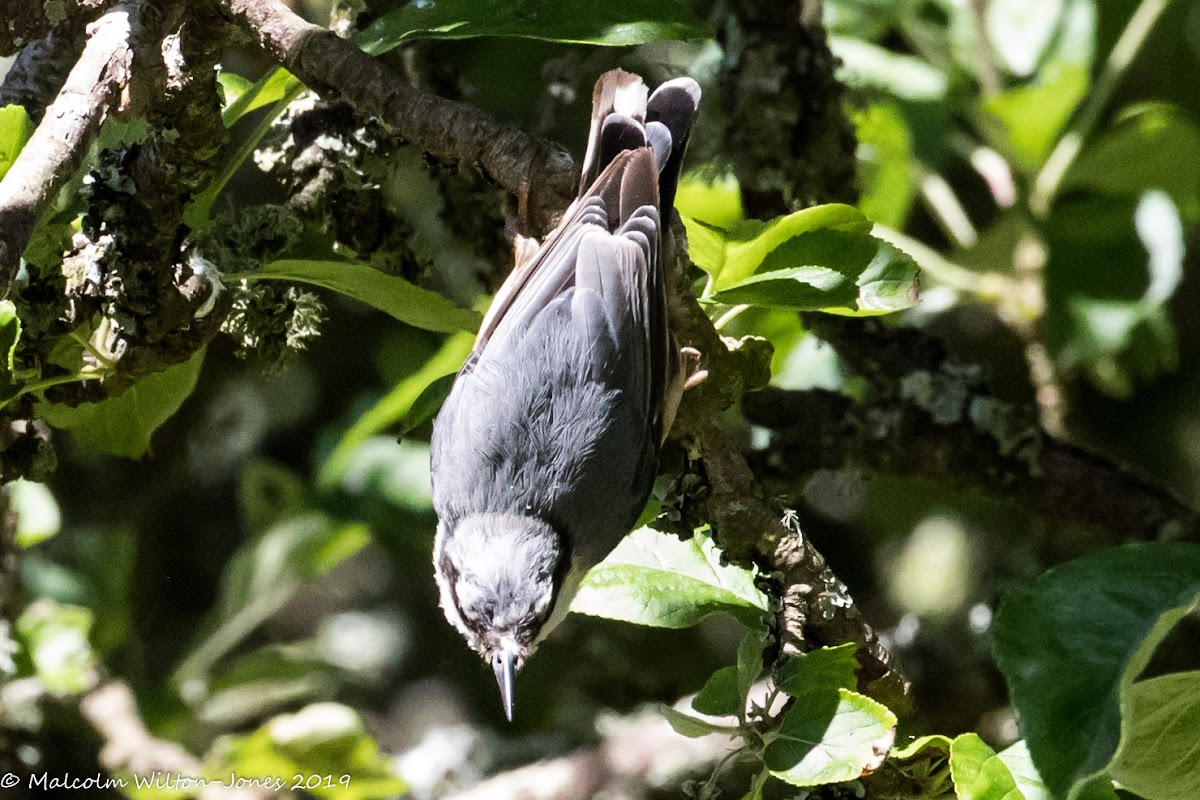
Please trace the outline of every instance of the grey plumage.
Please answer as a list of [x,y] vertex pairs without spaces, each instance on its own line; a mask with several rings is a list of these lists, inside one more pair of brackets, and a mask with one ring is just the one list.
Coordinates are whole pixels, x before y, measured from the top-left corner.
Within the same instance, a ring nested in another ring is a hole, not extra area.
[[473,349],[435,422],[432,446],[434,501],[439,521],[433,561],[446,617],[494,668],[511,718],[513,674],[565,612],[582,576],[609,553],[637,520],[653,485],[658,449],[674,414],[679,357],[667,326],[663,267],[668,244],[664,232],[700,87],[686,77],[665,84],[648,100],[640,77],[615,69],[597,82],[588,149],[583,162],[580,196],[536,253],[519,247],[517,263],[487,313]]

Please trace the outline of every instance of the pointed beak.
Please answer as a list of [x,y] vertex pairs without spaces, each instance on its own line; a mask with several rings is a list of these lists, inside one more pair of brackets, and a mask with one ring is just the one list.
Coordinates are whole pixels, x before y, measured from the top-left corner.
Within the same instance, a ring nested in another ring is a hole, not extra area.
[[501,698],[508,721],[512,722],[514,698],[514,679],[517,671],[516,658],[515,652],[504,645],[495,656],[493,662],[495,674],[501,694]]

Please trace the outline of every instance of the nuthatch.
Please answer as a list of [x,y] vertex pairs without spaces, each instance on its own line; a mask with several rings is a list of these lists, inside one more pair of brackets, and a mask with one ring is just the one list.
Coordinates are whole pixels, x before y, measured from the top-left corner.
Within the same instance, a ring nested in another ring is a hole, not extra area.
[[649,97],[640,77],[616,69],[602,76],[595,86],[590,134],[578,196],[540,247],[518,245],[516,263],[485,316],[475,344],[435,422],[431,446],[434,505],[439,519],[434,548],[434,565],[444,614],[495,671],[507,717],[512,718],[514,676],[542,640],[565,615],[584,574],[609,554],[637,520],[652,490],[659,448],[671,423],[683,385],[681,357],[668,328],[664,272],[671,250],[668,227],[683,155],[701,92],[696,82],[685,77],[663,84]]

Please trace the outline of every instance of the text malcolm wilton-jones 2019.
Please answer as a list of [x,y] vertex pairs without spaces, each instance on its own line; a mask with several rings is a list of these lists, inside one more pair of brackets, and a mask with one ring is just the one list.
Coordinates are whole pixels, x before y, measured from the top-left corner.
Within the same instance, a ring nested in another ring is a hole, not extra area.
[[80,790],[136,788],[141,789],[180,790],[194,790],[208,788],[248,789],[259,788],[274,791],[343,787],[349,788],[351,775],[334,776],[330,775],[294,774],[290,780],[278,777],[262,777],[244,778],[231,773],[228,778],[200,778],[169,772],[154,772],[147,775],[110,776],[100,773],[84,776],[69,773],[53,774],[48,772],[32,773],[25,777],[10,772],[0,776],[0,788],[13,788],[22,785],[31,790]]

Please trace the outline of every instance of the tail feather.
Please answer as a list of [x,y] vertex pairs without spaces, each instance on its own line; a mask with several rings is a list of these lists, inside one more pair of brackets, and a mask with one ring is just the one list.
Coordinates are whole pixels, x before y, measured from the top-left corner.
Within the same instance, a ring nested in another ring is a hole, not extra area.
[[639,76],[617,69],[606,73],[597,81],[593,94],[593,109],[588,147],[582,168],[579,196],[584,196],[603,172],[622,151],[649,146],[653,150],[658,171],[660,206],[666,219],[673,204],[685,150],[700,97],[700,86],[691,78],[677,78],[663,84],[648,96],[646,87]]
[[660,195],[665,217],[669,218],[669,210],[673,205],[684,155],[689,137],[693,120],[698,108],[701,92],[698,83],[691,78],[683,77],[668,81],[659,86],[649,99],[645,117],[649,127],[661,124],[669,131],[671,139],[671,152],[665,163],[660,168]]

